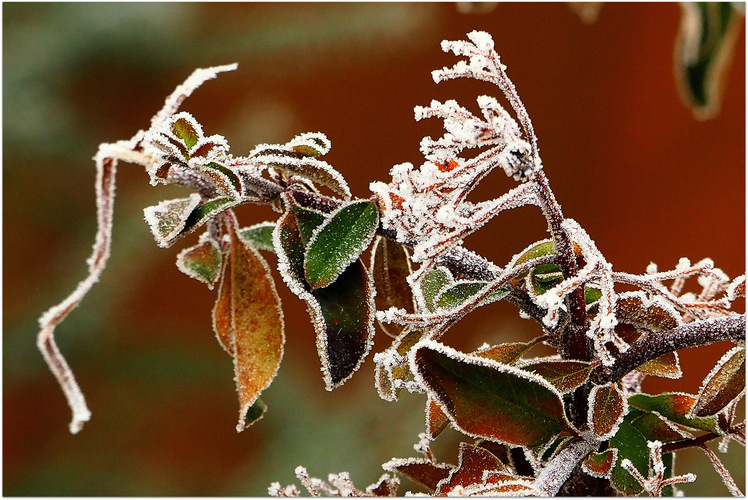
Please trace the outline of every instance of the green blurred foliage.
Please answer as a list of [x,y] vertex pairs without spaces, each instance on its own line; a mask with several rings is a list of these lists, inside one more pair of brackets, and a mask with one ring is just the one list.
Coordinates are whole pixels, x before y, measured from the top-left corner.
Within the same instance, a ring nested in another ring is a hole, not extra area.
[[[276,278],[285,310],[288,341],[279,376],[263,397],[269,408],[265,418],[240,435],[235,432],[237,406],[230,361],[211,333],[210,313],[216,294],[182,275],[173,264],[180,247],[158,250],[142,217],[142,208],[184,193],[176,189],[148,187],[146,174],[123,163],[119,170],[112,257],[100,283],[58,331],[59,342],[86,394],[94,418],[78,436],[67,434],[69,411],[34,342],[39,314],[62,298],[83,276],[94,233],[93,156],[99,143],[128,138],[147,125],[166,97],[194,68],[239,62],[239,70],[206,84],[184,105],[205,127],[206,134],[224,134],[239,154],[262,142],[285,142],[302,131],[324,131],[334,144],[327,160],[346,177],[355,196],[366,196],[370,180],[386,180],[392,164],[417,160],[420,137],[438,134],[438,124],[414,124],[412,106],[453,97],[466,105],[491,88],[458,83],[434,86],[429,72],[451,61],[438,49],[441,39],[459,39],[474,28],[490,31],[535,124],[548,174],[567,215],[580,221],[617,269],[640,272],[652,260],[669,269],[684,255],[696,260],[709,255],[730,277],[743,271],[745,119],[744,36],[742,32],[719,118],[698,124],[678,100],[672,78],[672,52],[680,11],[671,4],[605,5],[595,25],[582,24],[563,4],[506,4],[484,14],[461,14],[453,4],[353,3],[349,4],[89,3],[3,3],[3,494],[8,495],[62,496],[165,495],[265,495],[270,482],[294,483],[293,468],[302,464],[316,477],[347,470],[361,489],[378,478],[387,459],[415,455],[412,446],[423,427],[422,398],[405,394],[398,403],[386,403],[377,397],[370,360],[344,387],[328,394],[323,388],[312,328],[302,304]],[[446,340],[461,349],[491,342],[530,340],[538,330],[502,303],[464,320]],[[501,219],[466,243],[501,264],[544,233],[540,216],[519,211]],[[691,495],[724,493],[707,460],[692,452],[693,460],[679,459],[675,472],[704,472],[699,481],[682,489]],[[666,387],[693,392],[725,348],[718,345],[694,358],[682,357],[684,371],[693,375]],[[445,432],[434,447],[440,461],[456,460],[456,433]],[[741,488],[745,491],[743,450],[733,446],[727,459]],[[269,210],[239,210],[243,227],[275,217]],[[499,249],[490,236],[500,231],[513,243]],[[386,344],[378,331],[373,352]]]

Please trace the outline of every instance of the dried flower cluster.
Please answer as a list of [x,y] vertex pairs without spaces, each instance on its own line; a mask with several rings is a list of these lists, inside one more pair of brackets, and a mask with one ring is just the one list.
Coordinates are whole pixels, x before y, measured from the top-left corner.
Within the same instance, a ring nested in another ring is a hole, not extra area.
[[[302,485],[314,496],[389,496],[397,494],[399,474],[440,495],[673,494],[678,483],[695,481],[694,474],[674,474],[675,453],[690,446],[702,448],[732,494],[742,494],[707,442],[720,439],[720,452],[732,441],[745,444],[745,422],[735,423],[735,410],[745,391],[745,317],[731,311],[734,300],[745,296],[745,275],[731,280],[707,258],[694,264],[683,258],[671,271],[659,271],[654,263],[639,275],[615,271],[580,224],[564,216],[545,175],[532,123],[486,32],[471,32],[467,41],[443,42],[442,49],[465,59],[433,73],[435,82],[471,77],[499,87],[516,119],[493,96],[478,97],[479,117],[452,100],[415,108],[415,119],[438,118],[444,121],[444,136],[420,142],[425,161],[418,169],[408,162],[392,167],[390,183],[372,182],[372,199],[354,199],[342,175],[322,159],[332,145],[322,133],[302,134],[285,144],[259,145],[245,157],[233,157],[223,136],[205,134],[199,122],[178,107],[200,84],[235,65],[198,70],[170,96],[149,127],[128,141],[102,145],[96,157],[99,226],[88,278],[64,301],[42,316],[38,343],[73,408],[72,433],[91,417],[74,377],[54,343],[53,331],[99,278],[109,255],[115,168],[119,160],[144,166],[153,184],[180,184],[195,191],[186,198],[165,201],[144,211],[158,246],[165,247],[200,229],[198,242],[178,253],[177,268],[218,292],[212,321],[219,344],[232,357],[240,406],[239,431],[260,419],[267,408],[259,397],[276,376],[284,349],[283,313],[271,271],[261,252],[276,253],[281,280],[306,304],[315,333],[324,384],[329,391],[347,382],[371,350],[376,322],[394,341],[375,356],[377,393],[385,400],[396,401],[403,390],[425,395],[426,428],[415,447],[421,457],[393,459],[382,466],[387,473],[364,491],[356,488],[347,473],[330,475],[328,482],[310,477],[302,466],[295,471]],[[473,352],[461,352],[441,342],[444,333],[472,310],[502,299],[513,303],[523,317],[537,320],[540,334],[534,339],[481,347]],[[463,239],[503,211],[527,205],[540,207],[551,237],[528,245],[501,267],[463,247]],[[682,376],[677,350],[721,341],[735,342],[706,377],[698,394],[642,392],[642,380],[649,376],[675,378]],[[468,200],[469,193],[497,167],[520,184],[502,195],[479,203]],[[449,425],[465,435],[457,464],[441,463],[429,446]],[[276,220],[241,228],[233,209],[243,203],[268,205],[281,215]],[[530,357],[529,350],[541,343],[557,348],[557,356]],[[270,494],[296,497],[299,489],[272,484]],[[684,292],[687,279],[696,278],[700,292]],[[371,260],[365,265],[362,255],[370,248]]]

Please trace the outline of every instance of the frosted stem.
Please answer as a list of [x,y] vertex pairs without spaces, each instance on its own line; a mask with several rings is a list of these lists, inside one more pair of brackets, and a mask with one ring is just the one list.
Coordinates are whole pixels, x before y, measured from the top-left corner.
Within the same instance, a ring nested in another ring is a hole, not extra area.
[[108,259],[110,252],[116,166],[117,162],[114,158],[102,156],[101,151],[96,158],[97,175],[96,180],[97,220],[97,231],[92,254],[88,261],[89,267],[89,274],[86,279],[80,282],[72,293],[60,303],[43,314],[39,321],[41,329],[37,338],[37,345],[50,369],[57,379],[65,395],[73,414],[69,432],[74,434],[80,431],[84,423],[90,419],[91,413],[87,406],[82,392],[79,387],[71,370],[57,346],[54,337],[54,330],[81,301],[86,294],[99,279]]
[[609,368],[601,366],[594,370],[589,380],[596,384],[602,384],[618,380],[628,373],[644,363],[657,358],[663,355],[677,350],[709,344],[722,341],[730,341],[737,342],[745,339],[746,320],[744,315],[736,315],[727,317],[715,318],[688,323],[668,331],[644,336],[632,344],[628,350],[617,355],[614,364]]
[[586,456],[597,448],[599,444],[595,442],[590,442],[580,439],[572,441],[552,459],[548,463],[538,475],[534,485],[534,487],[538,496],[547,497],[555,496],[563,485],[571,475],[574,469]]

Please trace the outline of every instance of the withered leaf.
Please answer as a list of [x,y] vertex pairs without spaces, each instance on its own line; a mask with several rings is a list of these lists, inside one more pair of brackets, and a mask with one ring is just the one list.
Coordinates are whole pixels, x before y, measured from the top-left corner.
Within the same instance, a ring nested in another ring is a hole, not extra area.
[[408,459],[393,459],[382,465],[383,469],[389,472],[396,472],[419,484],[424,486],[430,490],[435,491],[439,482],[448,477],[449,473],[453,470],[453,466],[446,464],[438,464],[422,458],[412,458]]
[[745,393],[745,346],[736,346],[729,351],[720,359],[712,370],[703,381],[702,386],[696,401],[688,416],[702,417],[711,416],[716,414]]
[[584,471],[594,477],[609,479],[611,474],[612,469],[617,460],[618,454],[617,448],[610,448],[602,452],[589,455],[582,463],[582,467]]
[[601,440],[612,437],[617,431],[619,425],[622,421],[628,407],[622,391],[616,382],[594,387],[589,394],[588,423],[590,428]]
[[237,430],[241,431],[259,417],[262,413],[249,420],[247,416],[262,391],[267,388],[275,377],[283,354],[284,334],[283,319],[280,300],[271,277],[269,267],[256,250],[243,241],[232,231],[230,250],[226,260],[218,298],[213,312],[214,326],[219,342],[234,358],[235,377],[240,406],[240,416]]
[[[377,237],[373,246],[371,258],[371,274],[374,280],[376,292],[375,301],[377,310],[383,311],[393,307],[404,310],[412,314],[415,310],[415,303],[412,291],[406,279],[412,272],[410,260],[406,248],[397,242],[381,237]],[[379,322],[380,326],[384,332],[391,336],[396,338],[406,327],[402,325]]]
[[565,416],[561,396],[554,387],[540,377],[514,367],[475,356],[470,356],[433,341],[423,340],[411,352],[411,368],[420,384],[427,389],[429,396],[433,398],[456,426],[468,435],[496,440],[504,443],[533,448],[541,447],[570,428]]
[[430,397],[428,396],[426,406],[426,432],[431,439],[435,439],[442,431],[446,429],[449,424],[449,417],[444,413],[439,405]]
[[449,476],[438,484],[436,495],[443,496],[447,496],[458,486],[466,487],[471,485],[483,483],[484,472],[489,471],[493,471],[502,472],[506,470],[505,466],[499,459],[486,449],[469,443],[461,442],[459,446],[458,466],[451,472]]
[[595,366],[594,364],[588,362],[573,360],[551,359],[546,359],[531,362],[527,364],[522,365],[521,368],[541,376],[556,387],[563,394],[569,393],[580,386],[588,379],[590,373]]

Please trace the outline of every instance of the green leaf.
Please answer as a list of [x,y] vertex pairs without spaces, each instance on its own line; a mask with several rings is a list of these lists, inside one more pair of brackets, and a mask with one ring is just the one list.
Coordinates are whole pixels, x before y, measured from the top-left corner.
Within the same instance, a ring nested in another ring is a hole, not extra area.
[[741,346],[736,346],[726,353],[718,362],[704,380],[695,404],[689,413],[689,416],[704,417],[715,415],[721,411],[727,406],[745,393],[745,348]]
[[648,477],[649,461],[649,455],[648,442],[645,436],[631,423],[631,419],[637,416],[637,412],[629,412],[624,418],[615,434],[610,440],[610,447],[618,449],[618,457],[611,475],[611,482],[617,490],[625,495],[638,495],[643,489],[634,477],[620,465],[623,459],[629,459],[643,477]]
[[425,306],[428,310],[433,312],[436,308],[436,302],[440,294],[446,287],[454,282],[451,272],[445,267],[438,267],[428,271],[423,275],[418,284],[418,289]]
[[241,431],[255,420],[246,416],[251,412],[257,413],[256,402],[262,391],[267,388],[275,377],[283,354],[284,335],[283,318],[279,297],[270,274],[270,268],[258,252],[241,240],[236,234],[232,233],[230,250],[220,286],[219,296],[213,311],[214,327],[220,343],[233,357],[235,377],[240,406],[240,416],[236,431]]
[[327,287],[341,275],[351,263],[358,259],[371,242],[379,223],[379,216],[376,204],[367,200],[358,200],[343,206],[335,211],[319,226],[315,230],[307,244],[304,263],[306,279],[313,289]]
[[164,248],[170,246],[182,232],[190,219],[191,215],[201,201],[200,194],[193,194],[188,198],[176,199],[161,202],[155,206],[144,208],[144,214],[145,218],[158,245]]
[[683,393],[664,393],[657,395],[652,395],[640,393],[629,396],[628,401],[631,406],[645,411],[658,413],[670,421],[695,429],[711,432],[719,432],[715,417],[694,417],[692,418],[688,416],[696,401],[695,397],[691,395]]
[[[383,237],[377,237],[373,246],[370,267],[376,290],[375,302],[377,310],[383,311],[393,307],[404,310],[412,314],[415,310],[415,303],[412,291],[407,280],[412,271],[409,257],[406,249],[403,245]],[[406,326],[380,322],[381,329],[389,335],[396,337],[404,330]]]
[[222,262],[222,255],[219,243],[206,232],[202,236],[198,244],[187,248],[181,251],[177,257],[177,265],[178,269],[190,277],[202,282],[208,285],[209,289],[213,289],[214,285],[220,277]]
[[587,381],[590,373],[595,366],[588,362],[573,360],[548,359],[544,360],[533,361],[528,364],[521,366],[522,369],[536,374],[542,377],[549,382],[563,394],[569,393]]
[[373,299],[373,285],[364,265],[358,260],[350,264],[334,283],[323,289],[312,289],[305,279],[304,268],[305,239],[310,238],[316,227],[323,223],[324,216],[314,211],[295,206],[279,220],[273,234],[274,247],[279,261],[279,270],[289,289],[305,302],[317,335],[317,347],[321,362],[326,389],[331,390],[343,384],[358,368],[371,347],[374,330],[375,309]]
[[570,426],[566,420],[561,396],[548,382],[537,376],[510,366],[475,356],[470,356],[431,340],[423,340],[411,352],[411,370],[415,373],[417,381],[423,386],[457,427],[467,434],[518,446],[541,448],[563,433],[569,432]]
[[272,236],[275,226],[275,222],[264,222],[240,229],[237,232],[238,236],[246,243],[250,244],[261,251],[275,252]]
[[[445,287],[438,296],[435,305],[437,309],[451,310],[458,307],[482,291],[486,286],[490,285],[490,282],[478,281],[456,281],[453,285]],[[479,303],[480,306],[501,300],[509,294],[508,290],[502,288],[491,293]]]
[[622,391],[615,382],[603,385],[593,387],[590,393],[589,399],[588,424],[591,430],[602,440],[612,437],[617,431],[619,425],[623,419],[628,407]]
[[187,116],[181,116],[174,121],[171,125],[172,132],[186,145],[188,150],[192,148],[198,141],[202,134],[198,130],[191,115],[188,120]]
[[188,217],[183,228],[177,236],[182,236],[193,232],[220,213],[226,210],[234,207],[241,203],[241,200],[230,197],[219,197],[204,202],[194,208]]

